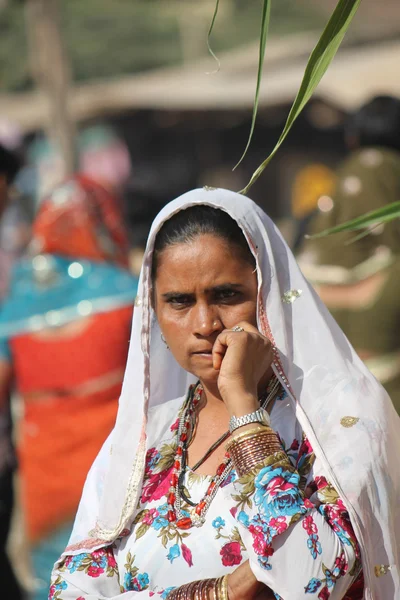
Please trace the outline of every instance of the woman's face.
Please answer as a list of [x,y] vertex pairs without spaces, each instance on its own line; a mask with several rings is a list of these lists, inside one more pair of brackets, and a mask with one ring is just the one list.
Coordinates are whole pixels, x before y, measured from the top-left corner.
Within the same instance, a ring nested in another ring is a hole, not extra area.
[[242,320],[256,326],[257,288],[257,278],[252,265],[244,259],[238,247],[214,235],[200,235],[190,242],[169,246],[159,255],[154,290],[154,306],[160,328],[170,350],[179,364],[187,371],[193,374],[203,382],[216,382],[218,375],[212,365],[211,351],[215,340],[221,331],[232,328]]

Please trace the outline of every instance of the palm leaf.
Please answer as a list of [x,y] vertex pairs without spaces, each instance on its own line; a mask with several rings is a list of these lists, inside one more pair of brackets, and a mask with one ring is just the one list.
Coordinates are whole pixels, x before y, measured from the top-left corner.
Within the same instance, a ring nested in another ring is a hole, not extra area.
[[325,230],[317,234],[310,236],[312,239],[324,237],[331,234],[339,233],[345,231],[352,231],[366,228],[378,224],[388,222],[400,217],[400,201],[389,204],[382,208],[369,212],[362,216],[351,220],[339,225]]
[[213,15],[208,33],[207,38],[207,44],[208,50],[212,57],[213,57],[217,64],[217,68],[215,72],[219,70],[220,68],[220,62],[218,58],[213,51],[210,44],[210,40],[211,36],[218,13],[219,5],[220,0],[216,0],[216,3]]
[[265,52],[266,42],[268,34],[271,8],[271,0],[264,0],[262,13],[260,39],[258,68],[255,97],[253,107],[252,120],[248,140],[244,151],[240,159],[233,170],[242,162],[247,152],[251,142],[254,130],[258,110],[259,96]]
[[[277,143],[271,153],[253,174],[248,184],[241,192],[245,195],[259,177],[276,153],[288,134],[293,124],[312,95],[333,59],[358,8],[361,0],[339,0],[336,7],[308,61],[300,88],[288,116],[286,123]],[[256,99],[254,105],[251,134],[254,127],[255,115],[258,103],[258,93],[261,76],[260,68],[257,82]]]

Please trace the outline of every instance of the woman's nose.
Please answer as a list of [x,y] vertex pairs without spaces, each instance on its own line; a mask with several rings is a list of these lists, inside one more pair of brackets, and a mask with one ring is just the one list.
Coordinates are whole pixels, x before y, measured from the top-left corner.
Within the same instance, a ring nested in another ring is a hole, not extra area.
[[197,312],[194,330],[195,335],[200,335],[204,337],[208,337],[217,332],[222,331],[223,327],[222,323],[216,311],[211,307],[204,307],[199,307]]

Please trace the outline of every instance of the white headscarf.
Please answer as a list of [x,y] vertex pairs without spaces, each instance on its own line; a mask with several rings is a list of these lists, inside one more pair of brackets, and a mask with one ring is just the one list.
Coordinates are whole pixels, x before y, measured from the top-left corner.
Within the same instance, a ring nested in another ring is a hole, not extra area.
[[71,554],[101,547],[114,540],[131,525],[140,494],[145,458],[149,408],[185,395],[192,377],[179,366],[161,340],[161,334],[151,303],[151,271],[154,240],[162,224],[177,212],[197,204],[206,204],[226,211],[241,228],[256,259],[259,290],[258,301],[258,328],[276,347],[274,369],[287,389],[295,407],[296,415],[316,454],[323,463],[326,473],[345,503],[361,548],[365,582],[365,599],[392,600],[400,598],[399,560],[400,508],[400,421],[386,393],[360,360],[344,335],[301,273],[293,256],[276,227],[263,211],[249,199],[231,191],[205,188],[188,192],[166,206],[154,221],[149,237],[140,280],[138,300],[135,307],[129,354],[116,425],[89,473],[67,553]]

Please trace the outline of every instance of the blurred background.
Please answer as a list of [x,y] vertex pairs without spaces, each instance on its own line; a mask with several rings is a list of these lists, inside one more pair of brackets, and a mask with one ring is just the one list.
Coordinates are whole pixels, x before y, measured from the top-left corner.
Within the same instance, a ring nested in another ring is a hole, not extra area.
[[[7,344],[0,360],[0,391],[3,395],[3,413],[12,412],[0,424],[3,437],[11,434],[16,446],[22,438],[19,423],[27,423],[26,456],[36,456],[31,450],[33,437],[51,455],[51,436],[42,444],[39,433],[45,429],[43,417],[26,409],[31,399],[45,392],[47,418],[60,399],[54,381],[31,384],[37,369],[46,370],[46,361],[33,366],[29,378],[18,355],[37,357],[40,349],[18,345],[22,335],[44,342],[57,329],[56,341],[74,338],[70,330],[77,323],[103,315],[98,335],[104,334],[104,316],[110,307],[113,314],[133,304],[143,250],[151,222],[162,206],[190,188],[204,186],[242,189],[277,142],[302,78],[307,59],[336,3],[332,0],[278,0],[273,6],[254,138],[244,161],[233,170],[244,149],[250,128],[257,71],[261,0],[223,0],[210,42],[221,66],[207,51],[207,35],[216,2],[207,0],[0,0],[0,146],[9,153],[5,179],[8,191],[0,227],[0,293],[5,302],[0,332]],[[396,0],[363,0],[344,42],[325,77],[272,163],[252,188],[250,195],[278,223],[288,243],[297,253],[307,230],[310,214],[331,212],[338,167],[346,156],[345,126],[350,115],[375,95],[400,96],[400,3]],[[5,515],[7,520],[13,506],[14,526],[8,545],[20,585],[26,597],[45,598],[46,575],[40,574],[40,563],[32,565],[31,550],[48,532],[27,536],[24,510],[36,511],[44,496],[29,510],[9,498]],[[55,214],[48,209],[76,203],[71,229],[49,236],[78,236],[77,223],[84,213],[85,197],[92,201],[87,230],[93,225],[93,202],[102,217],[96,224],[97,251],[87,240],[74,250],[60,243],[46,246],[42,214],[67,224],[70,212]],[[59,381],[63,394],[81,398],[83,381]],[[25,270],[16,283],[30,279],[23,293],[9,282],[13,267],[21,261]],[[89,465],[109,430],[103,422],[97,442],[86,457]],[[64,297],[37,298],[57,282]],[[61,525],[68,524],[77,506],[73,498]],[[127,350],[125,346],[112,374],[122,371]],[[68,287],[89,272],[88,279],[82,289]],[[87,374],[91,384],[105,373],[100,368]],[[129,332],[129,317],[124,312],[121,328]],[[37,481],[37,471],[27,468],[27,477]],[[119,390],[105,385],[116,402]],[[61,487],[47,493],[53,497],[64,494]],[[85,387],[86,400],[99,392]],[[127,345],[128,332],[114,342]],[[41,467],[46,478],[52,475],[51,466]],[[66,361],[65,347],[55,370]],[[16,461],[10,459],[8,471],[14,474]],[[52,549],[50,563],[57,558],[57,550]],[[5,499],[8,479],[0,491]],[[46,460],[38,451],[36,462]],[[117,290],[110,300],[110,286]],[[36,308],[26,309],[28,299]],[[79,498],[82,481],[76,483]],[[65,302],[67,291],[73,300]]]
[[[245,161],[232,173],[247,140],[255,87],[261,2],[236,0],[223,1],[210,43],[221,63],[220,71],[207,50],[207,34],[214,8],[214,1],[168,0],[96,0],[36,1],[0,0],[0,140],[2,128],[14,129],[27,165],[20,177],[24,207],[30,217],[40,196],[75,165],[91,170],[108,171],[120,184],[133,243],[143,243],[152,217],[164,203],[191,187],[206,185],[241,189],[277,140],[299,85],[308,56],[336,2],[332,0],[281,0],[273,4],[257,125],[253,142]],[[395,74],[400,49],[400,6],[396,0],[364,0],[333,65],[271,166],[252,190],[252,196],[273,218],[290,218],[294,182],[301,169],[314,165],[321,181],[330,175],[318,165],[334,168],[343,155],[342,126],[347,113],[376,93],[400,93],[400,80]],[[51,139],[62,154],[46,149],[45,139]],[[296,187],[296,204],[303,203],[301,185]]]

